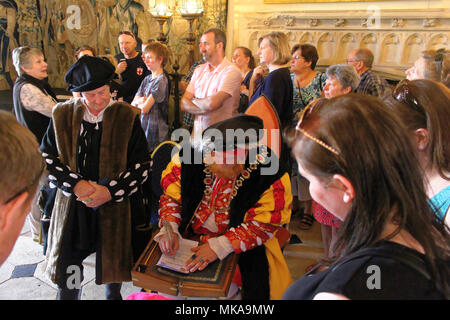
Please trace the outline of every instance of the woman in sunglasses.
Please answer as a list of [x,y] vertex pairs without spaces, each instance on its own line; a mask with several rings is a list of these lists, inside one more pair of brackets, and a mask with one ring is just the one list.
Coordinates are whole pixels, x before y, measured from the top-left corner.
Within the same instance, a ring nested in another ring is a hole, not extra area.
[[436,220],[433,212],[428,205],[420,168],[410,138],[393,113],[378,98],[365,95],[351,94],[331,99],[305,109],[296,128],[297,134],[293,147],[293,152],[297,159],[300,173],[310,181],[310,191],[312,198],[343,221],[334,249],[335,257],[327,264],[322,263],[291,285],[284,294],[283,299],[444,299],[449,297],[449,279],[450,237],[441,222]]
[[450,122],[450,90],[442,84],[432,80],[404,80],[398,84],[393,93],[394,100],[388,101],[388,105],[400,118],[410,134],[410,138],[415,146],[421,166],[424,172],[425,188],[431,204],[438,218],[450,226],[450,132],[449,128]]

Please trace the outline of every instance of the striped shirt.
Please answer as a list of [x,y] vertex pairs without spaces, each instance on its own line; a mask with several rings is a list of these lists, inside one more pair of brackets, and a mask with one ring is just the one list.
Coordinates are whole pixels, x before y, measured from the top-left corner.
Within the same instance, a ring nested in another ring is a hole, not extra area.
[[357,93],[367,94],[375,96],[382,98],[391,92],[391,89],[389,85],[386,80],[381,77],[371,70],[368,70],[360,75],[361,79],[360,83],[356,90]]

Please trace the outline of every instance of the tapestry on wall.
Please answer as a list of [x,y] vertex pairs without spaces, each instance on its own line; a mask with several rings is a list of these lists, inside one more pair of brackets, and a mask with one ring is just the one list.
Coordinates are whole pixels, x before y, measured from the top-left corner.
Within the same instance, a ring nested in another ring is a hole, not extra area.
[[17,46],[17,26],[16,21],[17,5],[15,1],[5,0],[0,0],[0,37],[1,41],[0,46],[1,53],[0,58],[0,90],[4,90],[11,87],[15,76],[11,60],[11,50]]
[[[119,51],[117,36],[120,30],[126,30],[134,32],[139,37],[139,43],[157,39],[159,31],[159,25],[148,11],[148,1],[144,0],[23,0],[19,1],[7,0],[0,0],[0,32],[2,53],[0,64],[0,89],[9,89],[17,76],[11,62],[11,50],[18,46],[27,45],[40,48],[49,64],[49,82],[53,88],[65,88],[64,76],[65,72],[74,61],[73,53],[76,48],[82,45],[88,45],[96,49],[97,54],[115,56]],[[172,53],[171,60],[168,67],[170,73],[171,65],[176,59],[180,67],[180,72],[185,73],[189,68],[188,46],[185,39],[188,32],[188,22],[182,18],[179,14],[175,14],[165,25],[164,29],[168,46]],[[202,31],[210,27],[226,28],[226,16],[227,0],[204,0],[204,13],[194,25],[194,33],[199,36]]]

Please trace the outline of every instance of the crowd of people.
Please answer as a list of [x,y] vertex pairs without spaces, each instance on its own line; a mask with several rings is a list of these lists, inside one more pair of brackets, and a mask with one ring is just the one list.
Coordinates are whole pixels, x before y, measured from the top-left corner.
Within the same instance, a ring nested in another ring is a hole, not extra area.
[[[122,299],[120,291],[122,282],[131,280],[131,269],[153,234],[163,254],[176,255],[181,237],[196,238],[200,243],[186,263],[186,269],[193,272],[207,268],[210,263],[235,253],[239,258],[228,299],[449,299],[450,219],[450,105],[449,72],[450,54],[444,50],[423,52],[412,68],[406,71],[406,79],[392,86],[372,69],[375,58],[370,49],[358,48],[349,52],[345,64],[330,65],[324,72],[316,70],[319,52],[312,44],[296,44],[291,48],[287,35],[281,32],[271,32],[260,37],[255,59],[250,49],[240,46],[234,49],[231,61],[226,58],[226,34],[221,30],[213,27],[203,32],[198,45],[203,60],[196,62],[180,85],[182,91],[181,106],[190,138],[182,143],[162,173],[158,224],[151,226],[144,202],[143,185],[152,173],[151,155],[161,143],[170,139],[168,126],[170,78],[165,69],[170,53],[166,45],[156,41],[145,43],[139,53],[135,35],[127,30],[117,36],[121,53],[115,57],[97,56],[94,48],[83,46],[74,51],[74,62],[65,75],[68,90],[73,93],[73,98],[59,103],[47,80],[47,64],[40,50],[28,47],[15,48],[12,58],[18,75],[13,92],[16,121],[11,114],[0,112],[0,163],[6,170],[0,195],[0,264],[8,256],[27,215],[35,240],[44,235],[45,273],[58,287],[58,299],[80,299],[80,288],[68,287],[69,267],[76,266],[83,272],[83,259],[96,252],[96,284],[106,284],[106,299]],[[316,220],[321,226],[325,256],[299,279],[292,279],[283,252],[292,216],[300,217],[301,229],[309,229]],[[268,102],[277,116],[281,140],[278,153],[263,138],[264,118],[245,111],[262,97]],[[368,269],[374,265],[382,270],[383,286],[368,287]],[[228,135],[229,130],[246,133],[244,140]],[[264,174],[274,160],[278,163],[276,173]]]

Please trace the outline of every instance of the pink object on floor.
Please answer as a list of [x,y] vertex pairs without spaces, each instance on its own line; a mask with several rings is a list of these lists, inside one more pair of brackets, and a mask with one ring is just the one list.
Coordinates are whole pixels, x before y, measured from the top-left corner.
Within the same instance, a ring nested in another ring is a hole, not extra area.
[[174,299],[170,298],[154,293],[144,292],[135,292],[137,293],[133,293],[127,296],[125,300],[172,300]]

